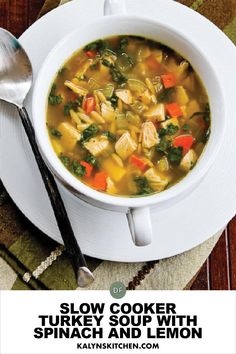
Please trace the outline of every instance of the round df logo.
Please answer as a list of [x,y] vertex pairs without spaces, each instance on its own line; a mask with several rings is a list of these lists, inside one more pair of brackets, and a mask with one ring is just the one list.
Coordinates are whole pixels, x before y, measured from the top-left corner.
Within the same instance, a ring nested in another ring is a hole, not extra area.
[[125,285],[121,282],[114,282],[110,287],[110,293],[113,298],[120,299],[124,297],[126,293],[126,289]]

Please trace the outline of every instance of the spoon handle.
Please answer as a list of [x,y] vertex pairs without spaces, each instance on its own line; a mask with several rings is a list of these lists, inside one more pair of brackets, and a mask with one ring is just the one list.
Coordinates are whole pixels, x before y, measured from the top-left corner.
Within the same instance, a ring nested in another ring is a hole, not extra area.
[[56,183],[52,174],[49,170],[44,161],[41,155],[36,141],[34,129],[30,120],[27,112],[25,108],[18,108],[18,112],[21,118],[25,131],[27,135],[33,152],[39,169],[46,189],[54,212],[58,227],[65,245],[66,250],[72,261],[72,264],[76,273],[78,285],[81,287],[85,287],[92,283],[94,279],[93,275],[88,268],[86,262],[79,246],[76,239],[69,219],[62,199]]

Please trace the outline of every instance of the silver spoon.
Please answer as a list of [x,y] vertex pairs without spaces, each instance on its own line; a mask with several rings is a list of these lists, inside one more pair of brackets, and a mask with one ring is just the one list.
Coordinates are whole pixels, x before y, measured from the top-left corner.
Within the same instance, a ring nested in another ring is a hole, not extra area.
[[65,245],[66,250],[71,259],[76,275],[79,287],[85,287],[92,283],[94,279],[93,275],[88,268],[86,262],[75,237],[63,202],[53,176],[45,164],[39,151],[35,137],[35,132],[26,110],[23,104],[32,84],[32,67],[29,59],[26,53],[16,38],[12,34],[5,30],[0,28],[0,99],[9,103],[15,106],[18,112],[27,135],[38,166],[54,212],[58,227]]

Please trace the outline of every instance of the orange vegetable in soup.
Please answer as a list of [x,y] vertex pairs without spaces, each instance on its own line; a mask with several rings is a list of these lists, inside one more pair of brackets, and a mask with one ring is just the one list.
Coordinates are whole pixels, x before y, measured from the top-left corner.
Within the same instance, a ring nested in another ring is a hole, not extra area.
[[92,173],[93,169],[93,166],[89,164],[89,163],[85,161],[81,161],[80,164],[81,165],[85,167],[86,171],[84,175],[86,177],[90,177]]
[[73,54],[59,71],[50,89],[47,110],[47,126],[53,149],[67,170],[82,182],[100,192],[118,196],[137,197],[161,192],[182,180],[196,164],[207,143],[210,134],[211,116],[207,94],[201,81],[191,65],[178,53],[160,43],[140,37],[130,36],[117,36],[95,41]]
[[175,86],[176,84],[176,79],[173,73],[168,73],[170,74],[161,75],[161,76],[163,83],[163,84],[165,88],[169,88]]
[[98,172],[100,173],[96,173],[95,178],[94,176],[93,187],[96,189],[101,191],[105,191],[106,190],[107,180],[108,175],[104,172]]
[[135,155],[132,155],[131,158],[131,163],[136,166],[142,171],[146,169],[147,165],[147,163],[142,159]]
[[167,104],[166,106],[166,110],[168,114],[172,117],[181,117],[183,114],[182,110],[178,104],[176,103],[170,103],[172,104]]
[[94,111],[96,106],[95,99],[93,96],[88,96],[90,97],[87,97],[85,101],[84,108],[86,114],[90,114],[93,110]]
[[192,146],[194,142],[194,138],[190,135],[180,135],[182,136],[177,136],[173,141],[173,146],[178,147],[182,147],[183,151],[183,155],[184,155],[189,151]]

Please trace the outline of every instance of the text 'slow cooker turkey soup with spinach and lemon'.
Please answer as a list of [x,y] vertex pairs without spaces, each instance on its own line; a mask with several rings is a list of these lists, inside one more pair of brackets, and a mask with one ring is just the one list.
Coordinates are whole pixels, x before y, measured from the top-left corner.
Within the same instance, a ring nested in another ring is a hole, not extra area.
[[177,183],[194,167],[206,144],[210,133],[210,112],[207,94],[198,76],[189,63],[173,50],[157,42],[140,37],[128,36],[117,36],[91,43],[73,55],[60,70],[50,90],[47,111],[47,124],[52,145],[61,162],[73,175],[92,188],[112,195],[131,196],[147,195],[160,192]]

